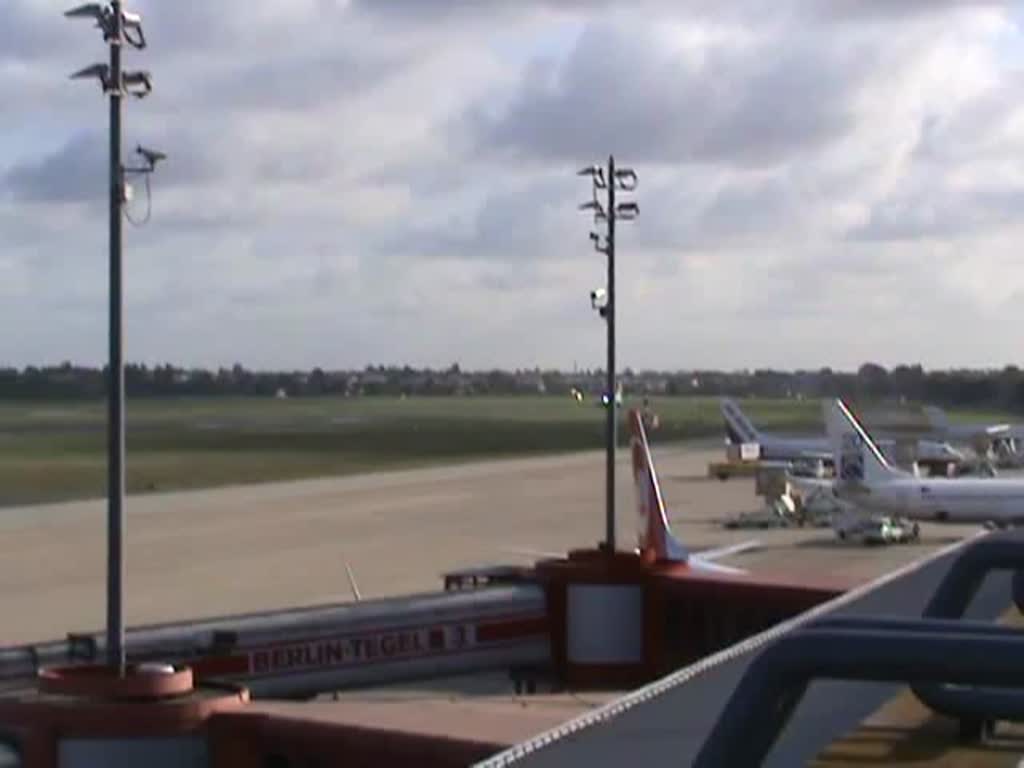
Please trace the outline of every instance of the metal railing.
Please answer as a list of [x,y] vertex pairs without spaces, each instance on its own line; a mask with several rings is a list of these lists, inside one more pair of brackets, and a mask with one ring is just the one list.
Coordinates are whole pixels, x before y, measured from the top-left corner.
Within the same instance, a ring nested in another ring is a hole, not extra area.
[[1024,721],[1024,632],[1014,628],[960,619],[991,570],[1014,570],[1013,597],[1019,608],[1024,601],[1024,538],[1014,534],[985,537],[965,548],[951,566],[925,608],[923,619],[879,617],[828,617],[783,637],[765,649],[751,664],[699,753],[695,766],[757,765],[767,756],[812,681],[819,678],[909,683],[919,700],[935,712],[961,720],[961,736],[980,737],[986,724],[999,720]]

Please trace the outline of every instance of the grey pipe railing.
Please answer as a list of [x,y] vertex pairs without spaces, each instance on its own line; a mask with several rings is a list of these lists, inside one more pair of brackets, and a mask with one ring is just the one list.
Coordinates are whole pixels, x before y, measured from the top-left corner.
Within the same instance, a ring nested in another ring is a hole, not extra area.
[[[961,619],[989,573],[995,571],[1010,570],[1014,572],[1011,582],[1014,603],[1021,611],[1024,598],[1024,537],[1011,533],[985,537],[966,547],[950,567],[923,611],[925,618]],[[914,695],[935,713],[960,720],[961,736],[976,738],[981,736],[983,723],[999,719],[1019,721],[1024,719],[1024,691],[952,686],[945,682],[919,681],[911,685]],[[1021,630],[1010,630],[1023,637]]]
[[1024,687],[1024,640],[998,632],[951,632],[883,630],[876,627],[869,630],[838,628],[809,628],[796,631],[766,648],[747,670],[705,742],[694,764],[698,768],[759,764],[766,757],[800,701],[809,683],[818,678],[888,682],[920,682],[940,680],[953,684]]
[[1024,611],[1024,537],[1012,533],[984,537],[964,548],[950,567],[923,611],[924,617],[939,618],[959,618],[963,616],[970,602],[981,586],[989,572],[996,570],[1015,570],[1013,581],[1013,599],[1019,610]]
[[[911,683],[911,689],[921,702],[935,713],[959,720],[961,724],[961,734],[966,737],[979,735],[982,723],[997,720],[1024,721],[1024,690],[951,685],[944,682],[919,681]],[[1024,633],[1020,629],[984,622],[949,619],[911,619],[880,617],[832,617],[816,622],[812,628],[890,632],[925,632],[930,634],[967,635],[1004,638],[1018,641],[1024,654]]]
[[1024,721],[1024,632],[1014,628],[961,619],[991,570],[1013,570],[1013,600],[1024,613],[1024,537],[1012,533],[982,538],[965,548],[951,565],[919,618],[829,616],[770,645],[749,667],[701,751],[696,766],[756,765],[765,757],[798,704],[809,682],[817,677],[909,683],[916,696],[933,711],[961,720],[961,735],[977,736],[985,724],[999,719]]

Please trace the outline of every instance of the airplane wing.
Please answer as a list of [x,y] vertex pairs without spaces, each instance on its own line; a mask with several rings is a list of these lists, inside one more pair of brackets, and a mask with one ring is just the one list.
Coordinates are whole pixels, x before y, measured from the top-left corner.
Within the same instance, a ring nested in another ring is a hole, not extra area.
[[745,575],[749,572],[740,568],[719,564],[713,561],[718,559],[759,547],[762,543],[756,539],[736,544],[695,553],[691,555],[691,563],[702,571],[730,575]]
[[[758,540],[751,540],[740,543],[702,551],[695,553],[691,556],[704,562],[709,562],[760,547],[762,543]],[[725,568],[725,566],[715,566],[719,568]]]
[[712,562],[708,562],[698,559],[700,571],[716,573],[733,576],[738,575],[747,575],[749,572],[745,570]]
[[500,547],[499,551],[506,553],[541,559],[560,559],[566,556],[564,552],[558,553],[527,548],[511,547]]

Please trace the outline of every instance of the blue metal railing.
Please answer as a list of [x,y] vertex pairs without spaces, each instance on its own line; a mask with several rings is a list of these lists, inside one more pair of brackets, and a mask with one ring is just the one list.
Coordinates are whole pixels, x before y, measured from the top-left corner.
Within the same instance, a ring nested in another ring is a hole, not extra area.
[[1024,538],[1016,535],[1000,535],[983,538],[966,548],[951,566],[919,619],[880,617],[830,617],[785,636],[766,648],[750,665],[700,752],[694,766],[758,765],[766,757],[812,681],[820,678],[909,683],[917,697],[935,712],[961,720],[961,734],[980,734],[982,724],[998,719],[1024,721],[1024,633],[1016,628],[960,619],[990,571],[1013,569],[1014,602],[1024,606]]

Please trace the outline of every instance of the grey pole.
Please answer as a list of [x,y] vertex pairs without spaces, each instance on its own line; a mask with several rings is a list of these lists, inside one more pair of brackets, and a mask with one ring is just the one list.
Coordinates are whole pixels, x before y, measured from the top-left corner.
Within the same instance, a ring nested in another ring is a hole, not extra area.
[[122,51],[125,44],[139,50],[147,47],[140,14],[123,12],[121,0],[110,0],[109,5],[87,3],[65,11],[65,17],[92,19],[101,30],[110,49],[109,64],[93,64],[71,75],[71,79],[96,78],[110,98],[109,173],[109,335],[107,447],[108,451],[107,484],[108,507],[107,524],[107,616],[106,653],[108,665],[123,674],[125,669],[125,633],[123,620],[125,497],[125,412],[123,348],[122,218],[126,197],[126,175],[152,173],[157,163],[167,157],[161,152],[139,146],[136,150],[146,163],[135,168],[122,165],[122,102],[127,93],[143,99],[152,89],[151,75],[144,71],[122,71]]
[[617,436],[617,420],[615,360],[615,222],[616,218],[615,195],[615,174],[614,157],[610,155],[608,161],[607,189],[608,193],[607,220],[607,306],[606,314],[607,332],[607,383],[606,387],[609,399],[607,407],[606,422],[606,545],[608,553],[613,553],[616,547],[615,500],[615,459]]
[[[595,226],[602,221],[606,227],[603,247],[600,233],[592,230],[590,237],[595,249],[607,257],[607,279],[605,289],[591,291],[591,305],[606,322],[607,342],[607,357],[605,390],[606,424],[606,535],[602,547],[609,553],[616,551],[615,496],[615,458],[617,446],[618,407],[617,403],[615,314],[616,306],[615,275],[615,247],[616,223],[619,218],[628,221],[636,218],[640,210],[634,201],[616,202],[616,189],[629,193],[637,189],[637,176],[633,168],[616,168],[614,156],[609,154],[607,169],[593,165],[582,168],[576,175],[590,177],[592,186],[592,199],[580,205],[578,209],[593,212]],[[598,200],[598,191],[602,189],[608,190],[605,204]]]
[[123,674],[125,666],[123,599],[124,555],[123,540],[125,523],[124,506],[124,463],[125,459],[122,282],[122,206],[124,195],[121,157],[122,69],[121,65],[122,13],[120,0],[112,0],[112,33],[110,41],[110,149],[109,254],[109,342],[108,396],[108,553],[107,574],[107,663]]

